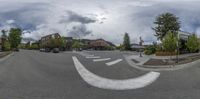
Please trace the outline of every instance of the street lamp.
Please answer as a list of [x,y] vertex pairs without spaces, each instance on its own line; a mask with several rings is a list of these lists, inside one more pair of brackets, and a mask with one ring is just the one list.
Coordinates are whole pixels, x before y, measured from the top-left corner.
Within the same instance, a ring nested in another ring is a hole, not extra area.
[[142,44],[144,41],[143,42],[141,35],[140,37],[140,43],[139,41],[140,49],[140,57],[142,57]]

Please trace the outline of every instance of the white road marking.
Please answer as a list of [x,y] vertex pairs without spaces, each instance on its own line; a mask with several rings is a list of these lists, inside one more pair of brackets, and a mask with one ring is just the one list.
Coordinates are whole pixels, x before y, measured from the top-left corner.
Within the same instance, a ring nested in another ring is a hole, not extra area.
[[110,66],[118,63],[122,61],[122,59],[119,59],[106,63],[107,66]]
[[86,57],[93,57],[95,55],[86,55]]
[[136,89],[144,87],[151,84],[152,83],[160,76],[160,73],[158,72],[150,72],[146,74],[136,78],[126,79],[122,80],[112,79],[105,78],[97,75],[93,73],[88,70],[81,64],[77,58],[78,57],[73,56],[72,58],[74,62],[74,64],[78,72],[84,81],[91,85],[92,86],[104,89],[117,90],[125,90]]
[[93,59],[94,62],[106,61],[112,59],[110,58],[105,58],[101,59]]
[[95,55],[91,54],[80,52],[79,54],[83,56],[90,57],[94,56]]
[[90,59],[99,58],[101,57],[99,56],[87,56],[86,58]]

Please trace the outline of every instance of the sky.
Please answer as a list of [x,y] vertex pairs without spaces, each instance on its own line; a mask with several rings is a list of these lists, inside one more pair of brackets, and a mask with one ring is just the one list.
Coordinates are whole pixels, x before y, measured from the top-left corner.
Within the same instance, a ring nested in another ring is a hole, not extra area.
[[123,41],[123,37],[125,32],[129,33],[131,43],[138,43],[140,35],[145,42],[146,43],[150,43],[157,40],[154,35],[155,33],[152,29],[155,17],[163,13],[169,12],[175,14],[179,19],[181,23],[181,30],[184,31],[193,33],[200,34],[200,0],[0,0],[0,30],[3,29],[8,30],[12,27],[19,27],[23,29],[23,33],[22,37],[26,40],[34,39],[35,40],[39,40],[43,36],[54,33],[60,33],[61,36],[68,36],[76,38],[87,39],[96,39],[101,38],[107,40],[116,44],[121,44]]

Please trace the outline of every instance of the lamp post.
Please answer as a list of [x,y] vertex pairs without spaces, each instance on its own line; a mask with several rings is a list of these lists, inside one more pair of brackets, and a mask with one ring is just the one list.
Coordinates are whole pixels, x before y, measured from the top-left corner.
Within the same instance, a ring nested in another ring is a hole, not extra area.
[[142,44],[144,41],[143,42],[141,35],[140,37],[140,43],[139,41],[140,49],[140,57],[142,57]]

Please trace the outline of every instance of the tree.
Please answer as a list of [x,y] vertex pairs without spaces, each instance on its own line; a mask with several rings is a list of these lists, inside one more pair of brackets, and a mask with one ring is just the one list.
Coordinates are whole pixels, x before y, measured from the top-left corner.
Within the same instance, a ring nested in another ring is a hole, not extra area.
[[107,47],[106,45],[106,50],[114,50],[113,46],[108,45]]
[[177,40],[177,35],[173,34],[175,33],[170,32],[169,31],[165,37],[164,37],[162,41],[162,45],[165,51],[170,52],[174,52],[177,48],[177,44],[178,38]]
[[2,40],[2,49],[4,52],[5,48],[5,43],[7,39],[7,34],[6,36],[7,31],[3,30],[0,32],[2,32],[2,36],[1,34]]
[[4,44],[4,49],[5,51],[9,51],[11,48],[10,42],[9,41],[5,41]]
[[81,48],[81,46],[80,42],[76,41],[75,41],[72,46],[72,49],[73,47],[76,51],[77,50]]
[[180,26],[180,22],[177,20],[180,19],[173,14],[171,13],[164,13],[156,17],[154,24],[156,25],[155,28],[151,28],[155,31],[155,36],[159,39],[157,40],[162,40],[169,31],[173,33],[177,33],[178,30],[179,32]]
[[200,46],[200,43],[196,35],[193,35],[189,37],[187,42],[186,45],[186,46],[190,52],[197,52],[195,51],[199,50]]
[[37,44],[32,44],[30,47],[30,49],[36,50],[39,49],[39,45]]
[[17,48],[20,43],[21,43],[21,41],[22,37],[21,39],[22,30],[19,28],[11,28],[9,32],[10,32],[9,35],[9,41],[11,45],[11,48]]
[[60,47],[65,48],[66,46],[66,42],[64,38],[65,37],[61,37],[60,39],[59,37],[59,41]]
[[124,50],[130,50],[131,46],[130,48],[130,39],[128,33],[125,33],[124,38],[123,47],[124,45]]
[[116,49],[121,50],[123,50],[124,47],[123,44],[120,44],[120,45],[116,47]]

